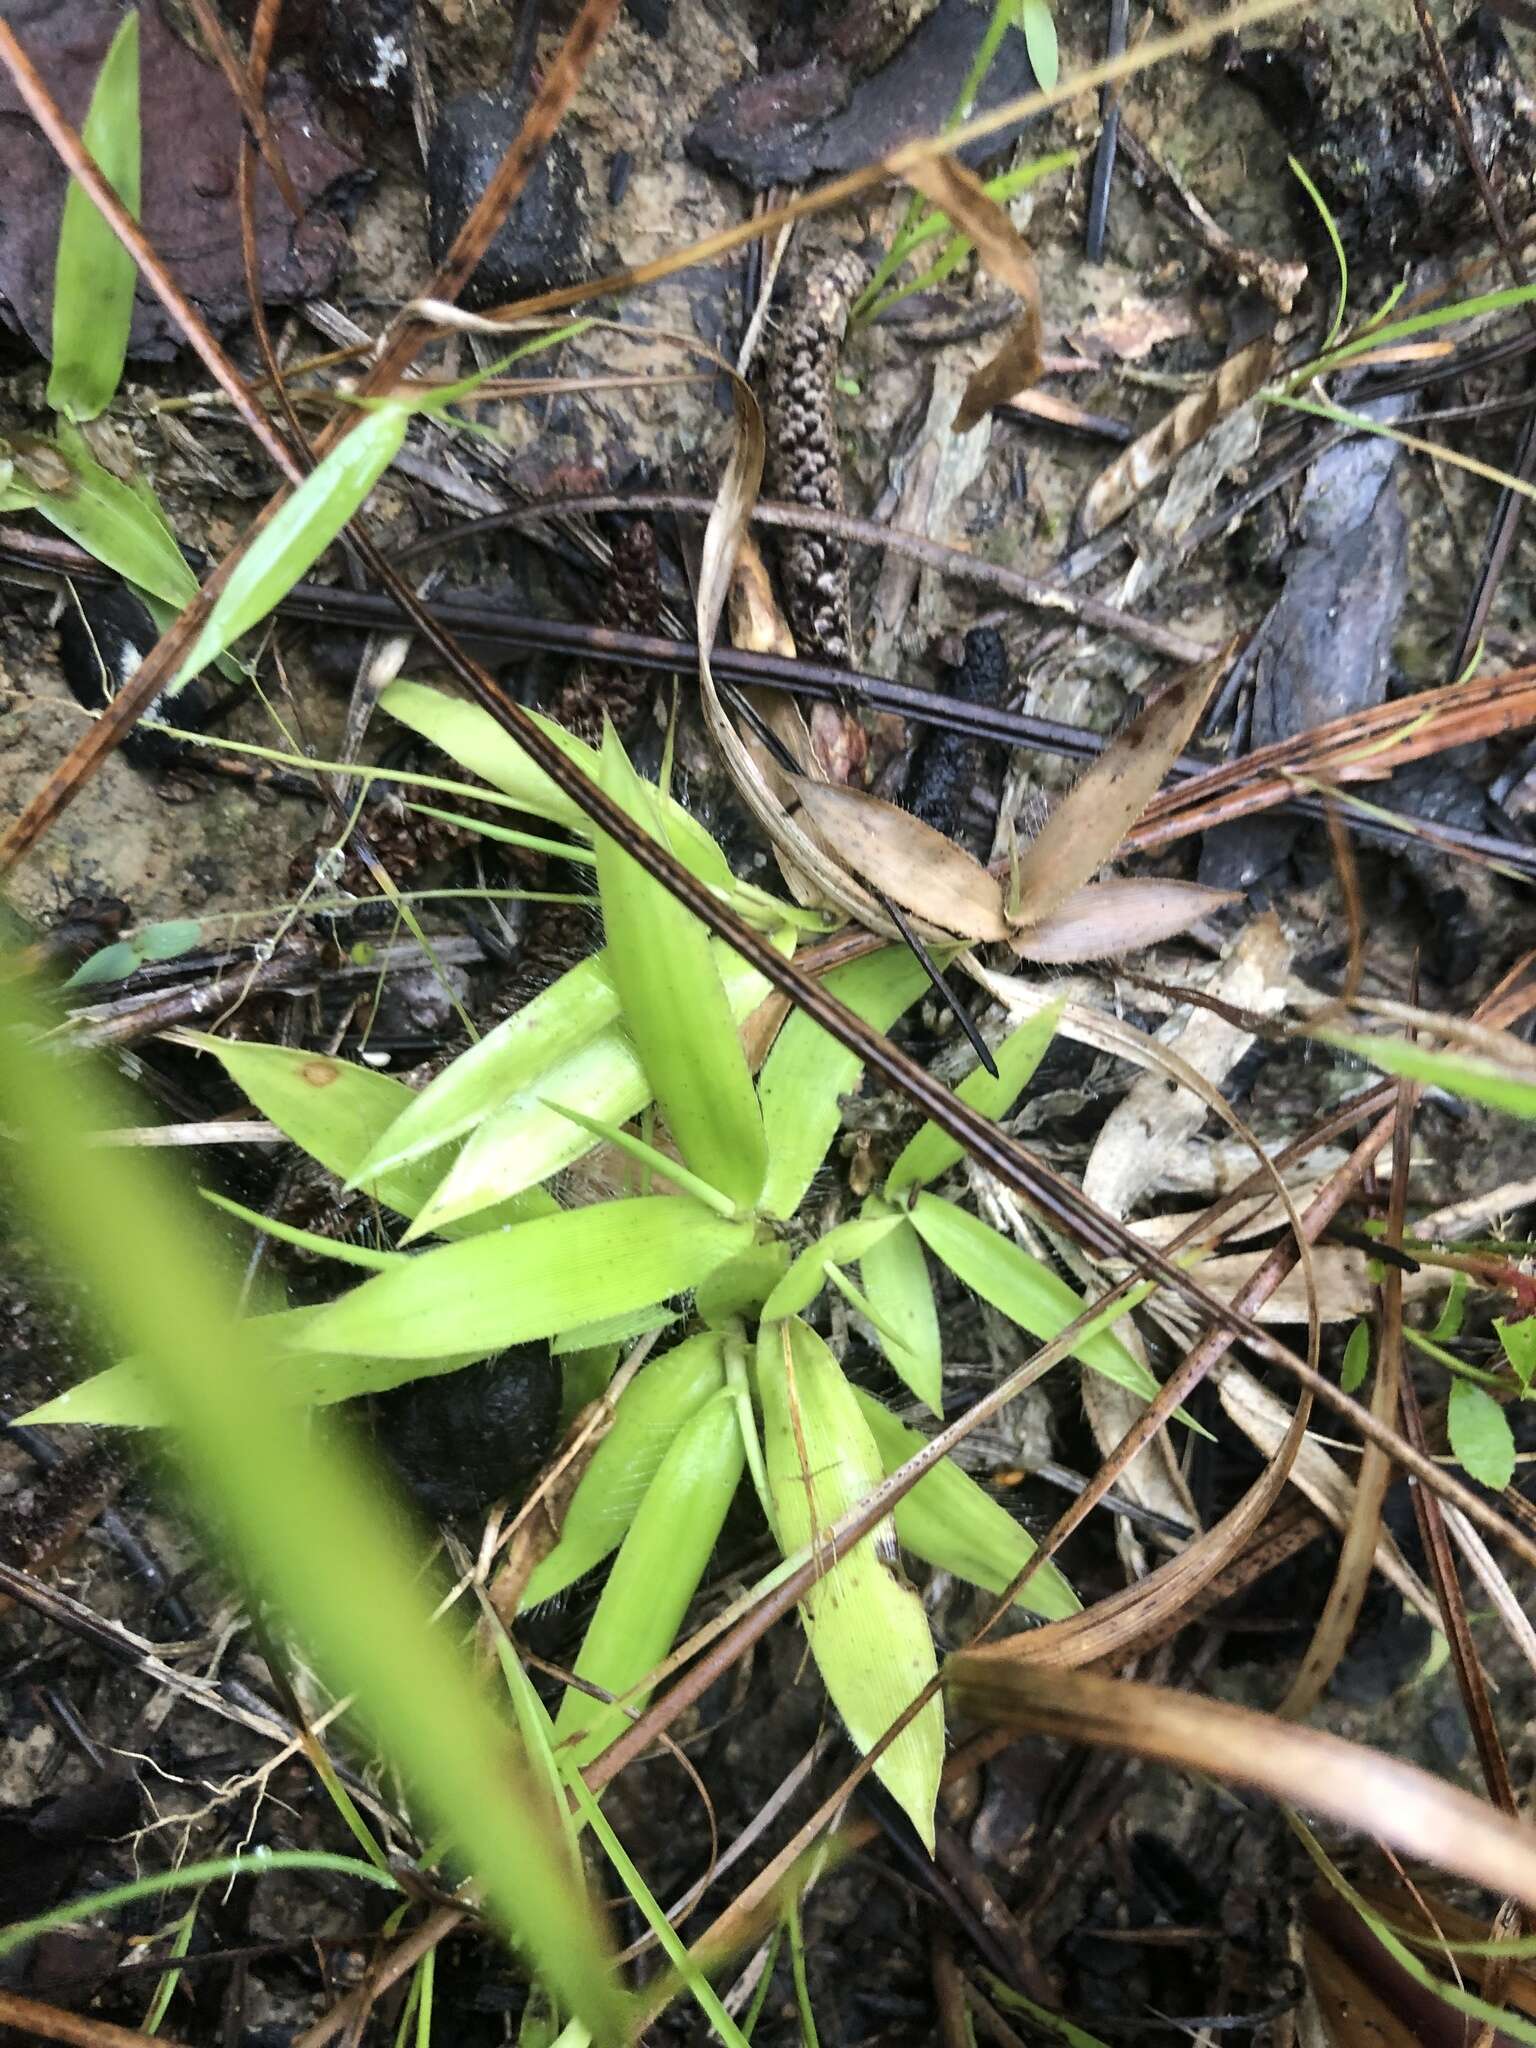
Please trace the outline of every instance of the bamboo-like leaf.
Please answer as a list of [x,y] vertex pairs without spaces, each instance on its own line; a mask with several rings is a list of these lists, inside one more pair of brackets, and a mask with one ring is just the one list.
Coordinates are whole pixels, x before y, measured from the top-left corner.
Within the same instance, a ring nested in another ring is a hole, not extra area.
[[[942,1405],[942,1343],[938,1315],[923,1243],[904,1214],[898,1229],[865,1249],[861,1262],[861,1279],[875,1319],[874,1326],[888,1363],[918,1399],[938,1416]],[[865,1205],[865,1214],[879,1213],[881,1206],[872,1198]]]
[[[484,1355],[474,1350],[423,1360],[320,1355],[293,1347],[321,1311],[317,1306],[283,1310],[241,1323],[242,1354],[260,1376],[264,1396],[284,1407],[321,1407],[394,1388],[413,1380],[458,1370]],[[175,1420],[152,1360],[126,1358],[43,1404],[23,1419],[46,1424],[88,1424],[131,1427],[164,1427]]]
[[[592,829],[585,813],[533,763],[516,740],[478,707],[414,681],[402,679],[390,684],[379,700],[383,709],[534,815],[566,827],[588,840]],[[669,798],[661,801],[669,847],[682,863],[711,886],[733,895],[737,886],[725,857],[709,833],[680,805]],[[598,752],[542,714],[531,713],[543,733],[596,782],[600,775]]]
[[[1049,1341],[1085,1312],[1088,1305],[1048,1267],[975,1216],[928,1193],[922,1193],[910,1209],[911,1222],[930,1249],[970,1289],[1035,1337]],[[1160,1389],[1151,1373],[1110,1330],[1101,1330],[1072,1346],[1072,1355],[1097,1372],[1151,1401]]]
[[[841,1099],[857,1090],[864,1064],[800,1009],[786,1022],[761,1070],[759,1089],[769,1152],[768,1174],[760,1204],[764,1214],[783,1219],[795,1215],[841,1124]],[[823,987],[876,1029],[885,1032],[930,984],[921,964],[903,947],[892,946],[835,969],[825,977]]]
[[853,873],[937,928],[968,940],[1001,940],[1008,935],[999,881],[955,843],[908,811],[855,788],[798,777],[790,778],[806,814],[820,836]]
[[1112,958],[1162,942],[1181,933],[1238,897],[1239,893],[1173,880],[1138,878],[1112,878],[1076,889],[1053,911],[1012,934],[1009,943],[1016,954],[1035,963],[1062,965]]
[[1053,13],[1048,0],[1019,0],[1021,25],[1037,84],[1044,90],[1051,90],[1056,85],[1059,72],[1059,52]]
[[[821,1339],[798,1319],[759,1327],[758,1385],[763,1417],[763,1447],[778,1542],[786,1555],[818,1542],[823,1532],[880,1483],[884,1471],[876,1443],[837,1362]],[[806,1594],[802,1607],[808,1641],[829,1694],[859,1751],[869,1750],[934,1678],[937,1661],[921,1601],[894,1568],[891,1525],[885,1524],[842,1552],[831,1568]],[[930,1700],[876,1761],[875,1773],[901,1806],[931,1853],[934,1845],[934,1813],[943,1754],[943,1717],[936,1700]]]
[[[94,418],[106,408],[118,388],[126,355],[137,276],[136,264],[78,181],[71,179],[66,193],[54,277],[52,315],[52,366],[46,394],[49,406],[75,422]],[[141,140],[139,96],[139,23],[136,9],[123,16],[104,57],[81,133],[82,142],[127,211],[137,219],[140,207]]]
[[[979,1065],[959,1083],[956,1094],[972,1108],[995,1120],[1007,1114],[1029,1083],[1056,1030],[1065,1001],[1058,1001],[1036,1012],[1015,1029],[993,1051],[998,1074],[992,1075]],[[928,1185],[956,1164],[964,1154],[959,1142],[927,1120],[899,1154],[887,1178],[886,1191],[892,1198],[906,1187]]]
[[829,1262],[852,1262],[867,1256],[870,1248],[892,1232],[902,1220],[894,1211],[886,1215],[868,1215],[839,1223],[799,1254],[763,1305],[762,1315],[765,1320],[778,1320],[791,1315],[799,1315],[819,1295],[826,1282],[826,1268]]
[[[734,1401],[722,1391],[681,1424],[625,1535],[574,1667],[576,1676],[617,1696],[626,1695],[667,1656],[707,1566],[744,1468],[744,1449]],[[569,1745],[573,1766],[580,1768],[624,1731],[632,1715],[621,1704],[605,1705],[571,1686],[567,1690],[554,1726],[557,1742]],[[642,1707],[650,1694],[642,1692],[630,1699],[631,1708]]]
[[614,1201],[550,1216],[425,1252],[400,1268],[377,1276],[324,1308],[300,1339],[305,1348],[382,1357],[432,1357],[449,1348],[488,1353],[656,1303],[692,1287],[751,1238],[750,1224],[728,1222],[688,1198],[656,1196]]
[[418,1094],[411,1094],[357,1170],[360,1179],[375,1177],[439,1148],[506,1104],[510,1097],[533,1086],[557,1062],[583,1047],[618,1018],[618,998],[600,953],[577,964],[459,1055]]
[[[609,973],[619,993],[625,1026],[641,1057],[656,1100],[686,1164],[745,1210],[761,1195],[766,1169],[766,1145],[760,1108],[705,926],[606,833],[594,840]],[[660,837],[655,804],[609,726],[603,738],[603,787],[649,837]]]
[[[948,1457],[927,1472],[897,1504],[893,1515],[900,1545],[923,1561],[1000,1595],[1034,1555],[1038,1544],[995,1498]],[[927,1441],[861,1388],[853,1390],[887,1473],[893,1471],[917,1453]],[[1033,1573],[1014,1603],[1052,1621],[1081,1612],[1081,1603],[1054,1563],[1048,1560]]]
[[405,1255],[392,1251],[384,1251],[306,1230],[249,1208],[214,1190],[202,1189],[203,1197],[214,1206],[254,1229],[275,1239],[318,1256],[377,1272],[390,1270],[403,1262]]
[[1528,1068],[1529,1049],[1514,1043],[1508,1065],[1454,1048],[1442,1049],[1397,1037],[1346,1032],[1323,1027],[1313,1035],[1387,1072],[1498,1108],[1523,1119],[1536,1119],[1536,1080]]
[[172,686],[178,690],[268,615],[315,563],[353,517],[404,444],[413,410],[409,402],[391,399],[371,410],[329,451],[246,548],[213,605]]
[[94,459],[81,435],[61,421],[57,440],[16,443],[16,467],[33,491],[30,502],[38,513],[96,559],[144,591],[181,609],[197,594],[198,582],[160,517],[150,513],[141,495]]
[[635,1162],[650,1179],[643,1184],[650,1186],[657,1179],[671,1183],[676,1190],[692,1197],[722,1216],[733,1216],[737,1210],[730,1199],[669,1155],[618,1125],[606,1123],[559,1102],[550,1101],[547,1105]]
[[[403,1083],[376,1070],[325,1055],[272,1044],[232,1040],[188,1030],[185,1040],[215,1057],[259,1111],[321,1165],[348,1183],[358,1174],[383,1133],[417,1099]],[[367,1191],[387,1207],[413,1217],[430,1194],[439,1172],[429,1165],[416,1163],[363,1180]]]
[[1063,800],[1023,856],[1018,870],[1017,899],[1010,921],[1019,926],[1034,925],[1059,908],[1109,860],[1152,797],[1185,744],[1225,666],[1225,657],[1190,670],[1165,688],[1142,713],[1120,732]]
[[707,1330],[646,1364],[618,1397],[610,1429],[600,1440],[569,1502],[556,1544],[532,1571],[519,1604],[523,1611],[555,1597],[599,1564],[622,1540],[680,1428],[724,1385],[721,1335]]
[[[606,1124],[624,1124],[652,1102],[651,1083],[626,1032],[617,1024],[602,1031],[568,1058],[562,1058],[476,1128],[416,1219],[408,1238],[447,1230],[494,1204],[533,1188],[591,1151],[596,1140],[541,1098],[567,1103]],[[732,1017],[740,1024],[752,1013],[768,991],[768,983],[730,949],[720,945],[715,952]]]

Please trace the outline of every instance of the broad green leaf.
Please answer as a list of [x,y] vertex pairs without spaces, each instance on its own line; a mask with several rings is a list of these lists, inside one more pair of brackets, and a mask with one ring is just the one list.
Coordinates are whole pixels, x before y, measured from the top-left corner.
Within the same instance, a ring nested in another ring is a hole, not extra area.
[[1053,14],[1048,0],[1019,0],[1019,18],[1037,85],[1047,92],[1055,87],[1059,74],[1059,50]]
[[1452,1378],[1449,1398],[1448,1431],[1451,1450],[1469,1476],[1494,1492],[1502,1492],[1511,1483],[1515,1469],[1516,1449],[1510,1424],[1502,1406],[1485,1389],[1461,1378]]
[[326,550],[361,506],[403,445],[412,415],[411,405],[399,400],[380,403],[344,435],[250,542],[215,601],[172,686],[179,690],[274,609]]
[[[955,1092],[964,1103],[995,1121],[1007,1114],[1033,1076],[1057,1029],[1064,999],[1041,1010],[1013,1030],[993,1052],[998,1071],[995,1077],[979,1065],[961,1081]],[[963,1155],[963,1146],[930,1120],[925,1122],[899,1155],[889,1174],[885,1190],[891,1198],[912,1185],[927,1186],[957,1163]]]
[[121,979],[148,961],[165,961],[178,957],[198,944],[203,936],[203,924],[198,920],[177,918],[141,926],[127,939],[117,941],[88,957],[63,985],[65,989],[74,989]]
[[[380,698],[380,707],[531,813],[591,839],[591,824],[585,813],[530,758],[517,741],[480,708],[424,685],[403,678],[389,685]],[[711,886],[734,899],[738,888],[725,857],[709,833],[679,803],[662,798],[668,845],[684,866]],[[539,713],[529,713],[542,732],[595,783],[601,779],[598,751]]]
[[[321,1313],[320,1307],[302,1307],[249,1319],[240,1325],[244,1357],[259,1376],[264,1397],[286,1407],[319,1407],[390,1389],[416,1379],[459,1370],[484,1355],[479,1352],[460,1352],[429,1360],[320,1355],[294,1347],[304,1329]],[[152,1361],[130,1357],[87,1379],[33,1411],[27,1421],[159,1428],[175,1420]]]
[[750,1240],[750,1224],[726,1221],[685,1197],[648,1196],[562,1212],[422,1253],[400,1268],[378,1275],[324,1308],[299,1341],[309,1349],[387,1357],[433,1357],[452,1350],[493,1352],[657,1303],[692,1287]]
[[130,940],[118,940],[90,955],[70,976],[62,986],[66,991],[112,983],[123,979],[136,971],[144,962],[136,946]]
[[801,1313],[820,1293],[826,1283],[827,1262],[852,1262],[867,1256],[868,1250],[895,1229],[902,1219],[893,1212],[887,1216],[865,1216],[845,1221],[824,1234],[797,1257],[762,1308],[763,1319],[776,1320]]
[[[186,1032],[185,1038],[216,1058],[262,1114],[330,1172],[349,1182],[374,1148],[380,1135],[415,1101],[412,1091],[399,1081],[376,1070],[322,1054],[277,1045],[231,1040],[200,1032]],[[416,1163],[367,1181],[367,1191],[388,1207],[411,1218],[428,1198],[440,1173],[429,1164]]]
[[[527,1089],[521,1090],[476,1128],[418,1216],[410,1237],[441,1231],[491,1204],[536,1186],[590,1152],[597,1141],[548,1103],[563,1102],[604,1123],[621,1124],[640,1113],[653,1099],[650,1084],[637,1052],[620,1025],[603,1030],[569,1057],[560,1059]],[[721,946],[716,954],[732,1017],[740,1024],[769,992],[766,981],[729,949]]]
[[[1048,1267],[975,1216],[926,1192],[919,1195],[910,1213],[915,1228],[933,1253],[970,1289],[1035,1337],[1049,1341],[1085,1312],[1088,1305]],[[1156,1397],[1159,1385],[1146,1366],[1106,1329],[1071,1347],[1073,1357],[1148,1401]]]
[[[615,1696],[624,1696],[665,1659],[707,1567],[744,1466],[742,1437],[732,1398],[721,1391],[682,1424],[644,1496],[622,1544],[575,1663],[575,1675]],[[571,1686],[567,1690],[555,1723],[556,1742],[570,1745],[573,1765],[580,1769],[625,1730],[632,1716],[621,1704],[605,1705]],[[644,1690],[628,1701],[631,1708],[642,1708],[650,1694]]]
[[[761,1112],[706,927],[612,838],[602,832],[594,839],[608,970],[619,995],[625,1026],[641,1058],[656,1100],[685,1164],[739,1207],[747,1210],[761,1193],[767,1164]],[[635,773],[610,725],[603,734],[602,777],[604,789],[648,837],[661,838],[654,795]]]
[[[852,1390],[828,1347],[799,1319],[760,1325],[758,1348],[758,1386],[763,1418],[763,1447],[779,1545],[786,1556],[811,1546],[879,1483],[885,1473],[878,1449]],[[804,1595],[802,1610],[811,1650],[834,1705],[860,1753],[869,1750],[936,1675],[936,1659],[922,1603],[891,1561],[892,1531],[887,1523],[839,1553],[836,1564]],[[905,1812],[931,1854],[934,1846],[934,1813],[944,1749],[943,1714],[935,1696],[894,1740],[874,1765],[875,1773]]]
[[1340,1385],[1343,1392],[1353,1395],[1364,1383],[1370,1368],[1370,1333],[1368,1325],[1362,1321],[1355,1324],[1347,1341],[1341,1366]]
[[1449,1093],[1485,1103],[1527,1120],[1536,1118],[1536,1079],[1519,1069],[1460,1051],[1435,1049],[1425,1044],[1387,1036],[1349,1033],[1326,1028],[1317,1030],[1315,1036],[1389,1073],[1443,1089]]
[[459,1055],[418,1094],[411,1094],[357,1170],[363,1180],[435,1151],[505,1105],[511,1097],[530,1088],[558,1062],[568,1058],[618,1019],[618,998],[600,953],[577,964]]
[[197,594],[198,580],[169,534],[162,518],[150,514],[140,494],[96,461],[81,435],[61,421],[56,441],[27,444],[25,469],[37,512],[96,559],[136,585],[181,610]]
[[[861,1280],[874,1314],[876,1331],[888,1362],[909,1388],[937,1416],[942,1404],[942,1342],[936,1302],[922,1241],[903,1214],[898,1229],[866,1249],[861,1262]],[[872,1199],[865,1204],[865,1213],[877,1213],[883,1206]]]
[[424,1573],[421,1538],[389,1498],[384,1476],[349,1453],[340,1435],[270,1399],[244,1351],[245,1330],[236,1314],[241,1269],[222,1247],[212,1219],[188,1189],[178,1161],[92,1143],[97,1132],[141,1121],[143,1110],[87,1059],[63,1060],[44,1046],[45,1020],[29,1006],[25,976],[0,974],[0,1123],[8,1130],[7,1167],[15,1201],[58,1268],[90,1298],[93,1320],[119,1347],[149,1359],[176,1429],[175,1462],[181,1488],[254,1609],[262,1606],[332,1698],[353,1695],[361,1741],[399,1780],[426,1839],[444,1839],[491,1921],[598,2043],[629,2038],[629,2014],[600,1912],[573,1877],[559,1826],[529,1770],[509,1715],[498,1712],[454,1631],[434,1618],[435,1587]]
[[[137,275],[136,263],[80,183],[72,177],[66,194],[55,268],[52,313],[52,366],[46,394],[49,406],[76,422],[93,418],[106,408],[118,388],[126,355]],[[103,59],[80,137],[125,209],[137,220],[140,209],[139,23],[136,10],[122,19]]]
[[[761,1070],[759,1090],[769,1155],[768,1175],[759,1205],[765,1214],[785,1220],[798,1210],[839,1129],[842,1098],[858,1089],[863,1062],[844,1048],[806,1014],[798,1010],[785,1023]],[[891,946],[834,970],[825,977],[822,986],[873,1027],[885,1032],[930,984],[923,967],[905,947]]]
[[1524,1392],[1529,1393],[1536,1370],[1536,1316],[1525,1316],[1518,1319],[1495,1318],[1494,1324],[1502,1349]]
[[780,1239],[756,1244],[715,1270],[697,1289],[694,1306],[697,1316],[712,1329],[735,1317],[757,1317],[762,1306],[787,1269],[790,1259],[789,1247]]
[[557,1543],[531,1574],[520,1604],[522,1612],[556,1596],[595,1567],[617,1547],[681,1426],[724,1386],[721,1336],[712,1330],[689,1339],[643,1367],[618,1398],[611,1427],[598,1444],[568,1506]]
[[[925,1474],[897,1505],[893,1515],[901,1546],[925,1561],[999,1596],[1035,1554],[1036,1542],[992,1495],[947,1457]],[[887,1473],[892,1472],[918,1452],[926,1441],[863,1389],[853,1390]],[[1014,1603],[1048,1619],[1063,1619],[1081,1610],[1081,1603],[1053,1562],[1047,1560],[1026,1583]]]

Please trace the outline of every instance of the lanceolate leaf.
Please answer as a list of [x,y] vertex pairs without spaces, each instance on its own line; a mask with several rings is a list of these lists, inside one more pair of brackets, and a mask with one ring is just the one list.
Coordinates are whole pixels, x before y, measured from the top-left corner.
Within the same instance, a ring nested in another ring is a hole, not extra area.
[[[1000,1595],[1032,1557],[1038,1545],[998,1501],[951,1459],[946,1458],[924,1475],[897,1504],[893,1517],[901,1546],[924,1561]],[[887,1472],[893,1471],[921,1449],[925,1439],[862,1389],[853,1390]],[[1015,1603],[1048,1619],[1062,1619],[1080,1611],[1081,1603],[1055,1565],[1048,1560],[1032,1574]]]
[[861,1259],[903,1220],[893,1211],[888,1215],[868,1215],[841,1223],[818,1239],[797,1257],[762,1307],[763,1318],[774,1321],[804,1311],[824,1288],[827,1262],[847,1262]]
[[750,1225],[725,1220],[688,1198],[652,1196],[567,1211],[423,1253],[398,1269],[377,1276],[324,1308],[302,1338],[306,1348],[400,1358],[435,1356],[450,1348],[488,1353],[659,1302],[694,1285],[750,1239]]
[[58,440],[17,446],[17,471],[36,492],[31,502],[42,516],[99,561],[145,591],[181,609],[197,593],[198,581],[160,519],[148,510],[140,494],[94,460],[81,436],[61,422]]
[[618,1017],[618,999],[600,954],[577,964],[473,1044],[417,1094],[410,1095],[357,1171],[362,1179],[434,1151],[504,1105],[511,1097],[540,1079],[555,1062],[576,1052]]
[[[412,1236],[439,1232],[545,1180],[590,1152],[597,1140],[548,1104],[559,1100],[602,1122],[621,1125],[652,1102],[652,1087],[635,1049],[621,1025],[610,1025],[569,1056],[561,1058],[474,1129],[457,1158],[418,1215]],[[739,1024],[758,1006],[769,985],[732,950],[721,946],[715,955],[732,1017]]]
[[[758,1349],[758,1383],[763,1416],[763,1447],[779,1545],[787,1555],[813,1544],[842,1514],[867,1495],[883,1476],[883,1463],[857,1401],[830,1350],[803,1321],[761,1325]],[[860,1752],[869,1750],[932,1679],[937,1668],[928,1623],[920,1601],[895,1568],[888,1524],[844,1550],[829,1571],[807,1592],[802,1607],[809,1643],[831,1698]],[[935,1805],[943,1756],[943,1718],[937,1700],[930,1700],[873,1766],[932,1853]]]
[[[857,1090],[863,1064],[799,1009],[786,1022],[761,1070],[759,1089],[769,1152],[769,1168],[759,1207],[770,1216],[786,1219],[797,1211],[841,1124],[841,1098]],[[906,948],[892,946],[831,971],[824,980],[825,989],[882,1032],[930,985],[922,966]]]
[[971,939],[999,940],[1007,936],[1000,882],[960,847],[907,811],[855,788],[793,777],[795,791],[816,831],[853,873],[944,932]]
[[[307,1306],[255,1318],[241,1325],[246,1356],[260,1373],[263,1391],[269,1399],[291,1407],[325,1406],[365,1394],[386,1391],[409,1380],[458,1370],[482,1354],[461,1353],[425,1360],[322,1356],[292,1348],[321,1310]],[[162,1427],[175,1420],[152,1362],[130,1357],[91,1377],[33,1411],[25,1420],[49,1424],[89,1424],[135,1427]]]
[[[382,1134],[415,1100],[411,1090],[391,1076],[329,1056],[271,1044],[231,1040],[204,1033],[186,1032],[187,1040],[217,1058],[259,1111],[329,1171],[348,1182],[359,1170]],[[380,1202],[406,1216],[414,1216],[430,1193],[439,1171],[429,1165],[415,1164],[362,1183]]]
[[[576,1676],[617,1696],[625,1694],[665,1659],[702,1578],[743,1471],[744,1449],[734,1401],[722,1391],[682,1424],[641,1503],[613,1567],[575,1665]],[[580,1768],[624,1731],[631,1717],[623,1705],[605,1705],[574,1687],[568,1688],[554,1727],[558,1742],[572,1744],[572,1762]],[[649,1694],[641,1692],[628,1705],[642,1707]]]
[[251,628],[265,618],[335,540],[403,446],[413,409],[405,401],[387,401],[370,411],[336,444],[248,546],[216,600],[172,686],[178,690]]
[[[592,829],[585,813],[533,764],[517,741],[480,708],[419,683],[402,679],[390,684],[380,699],[382,708],[534,815],[569,828],[588,839]],[[702,880],[730,895],[737,886],[723,854],[705,829],[682,806],[670,799],[661,799],[668,843],[675,856]],[[600,780],[598,752],[548,718],[533,714],[542,731],[594,781]]]
[[1018,870],[1018,902],[1010,921],[1026,927],[1056,911],[1110,859],[1151,798],[1186,742],[1225,665],[1219,660],[1194,668],[1167,686],[1110,744],[1060,804],[1025,853]]
[[[605,833],[594,840],[609,971],[620,998],[625,1026],[639,1053],[657,1101],[684,1161],[713,1188],[747,1209],[762,1192],[767,1160],[762,1115],[705,926]],[[610,726],[603,737],[603,787],[650,837],[658,837],[657,813],[650,791],[635,773]]]
[[[994,1120],[1006,1114],[1029,1083],[1056,1030],[1063,1004],[1059,1001],[1035,1013],[1013,1031],[993,1050],[998,1075],[990,1075],[979,1065],[959,1083],[956,1092],[962,1101]],[[896,1159],[886,1182],[889,1196],[912,1185],[926,1186],[959,1162],[964,1148],[934,1123],[926,1121]]]
[[522,1594],[521,1612],[556,1596],[602,1561],[618,1546],[681,1426],[724,1386],[721,1336],[713,1331],[697,1335],[645,1365],[620,1395],[610,1429],[601,1439],[569,1503],[556,1545],[534,1569]]
[[[123,247],[82,186],[72,178],[66,195],[55,269],[52,316],[52,367],[47,390],[48,405],[76,422],[96,417],[110,403],[121,378],[132,317],[137,270],[131,253]],[[122,19],[104,57],[80,137],[128,212],[137,218],[140,204],[139,26],[136,10]]]
[[[970,1289],[1035,1337],[1048,1341],[1086,1311],[1087,1304],[1049,1268],[973,1215],[928,1193],[919,1195],[910,1212],[913,1225],[934,1254]],[[1159,1385],[1148,1370],[1108,1329],[1074,1346],[1071,1354],[1106,1377],[1149,1400],[1155,1398]]]
[[[939,1321],[923,1243],[904,1214],[896,1230],[867,1247],[861,1258],[861,1279],[876,1321],[875,1328],[888,1362],[917,1398],[937,1416],[942,1404],[942,1345]],[[879,1213],[881,1206],[872,1197],[864,1213]]]

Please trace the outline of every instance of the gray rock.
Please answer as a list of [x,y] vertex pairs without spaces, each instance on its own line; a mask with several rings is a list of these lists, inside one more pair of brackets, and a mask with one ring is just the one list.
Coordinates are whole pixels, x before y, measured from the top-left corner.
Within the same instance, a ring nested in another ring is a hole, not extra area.
[[[587,272],[587,185],[581,163],[570,143],[555,135],[460,297],[463,305],[479,310],[533,292],[578,282]],[[430,249],[434,264],[442,261],[520,128],[528,102],[526,93],[478,92],[463,93],[446,104],[433,131],[427,162]]]

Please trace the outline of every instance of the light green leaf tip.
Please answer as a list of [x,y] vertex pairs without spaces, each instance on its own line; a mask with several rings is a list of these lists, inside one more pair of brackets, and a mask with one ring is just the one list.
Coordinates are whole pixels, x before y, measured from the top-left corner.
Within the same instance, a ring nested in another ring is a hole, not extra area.
[[[55,268],[52,313],[52,365],[46,394],[49,406],[76,423],[94,418],[108,407],[121,379],[133,313],[137,266],[81,184],[72,178],[66,193]],[[134,219],[139,216],[141,160],[139,33],[138,11],[129,11],[118,26],[98,75],[80,138],[121,202]]]

